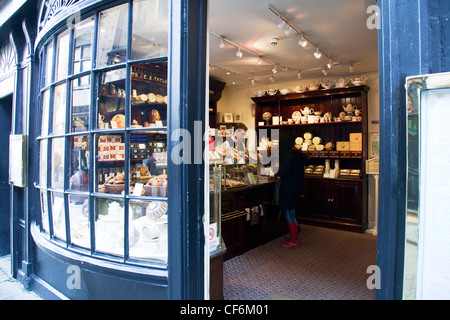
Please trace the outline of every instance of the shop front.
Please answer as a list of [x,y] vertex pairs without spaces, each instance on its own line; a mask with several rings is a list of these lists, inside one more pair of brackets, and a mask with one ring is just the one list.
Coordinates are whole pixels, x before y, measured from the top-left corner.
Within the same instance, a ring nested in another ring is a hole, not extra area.
[[[171,162],[170,152],[180,142],[177,130],[193,131],[192,122],[205,123],[206,80],[192,80],[205,78],[205,38],[197,35],[205,33],[206,25],[198,18],[204,16],[206,4],[201,1],[41,1],[39,8],[18,11],[23,17],[23,29],[28,32],[25,37],[12,37],[26,58],[19,66],[16,84],[24,87],[23,98],[15,102],[15,122],[20,124],[20,112],[29,122],[13,129],[14,144],[11,149],[25,145],[25,156],[13,154],[19,161],[29,159],[28,171],[13,175],[13,212],[23,213],[14,223],[11,255],[15,275],[29,288],[45,297],[63,299],[155,299],[202,298],[209,295],[209,283],[204,281],[205,264],[209,269],[209,259],[204,259],[204,163]],[[194,198],[185,196],[193,187],[199,192]],[[196,34],[195,42],[186,40]],[[199,245],[188,248],[189,242]],[[29,79],[23,78],[26,69]],[[192,59],[199,54],[203,59]]]
[[[398,5],[380,1],[379,70],[368,73],[368,81],[349,85],[283,92],[283,88],[299,86],[300,81],[284,82],[273,95],[265,88],[252,85],[235,88],[210,78],[208,71],[208,43],[225,40],[208,33],[208,1],[175,0],[69,1],[46,0],[37,2],[13,1],[1,11],[0,121],[2,140],[9,142],[9,177],[2,177],[0,188],[9,183],[3,204],[9,203],[9,217],[2,212],[0,226],[9,225],[9,231],[1,229],[1,254],[11,253],[12,275],[26,287],[49,299],[222,299],[222,261],[245,252],[287,232],[285,221],[280,216],[274,196],[273,164],[277,162],[276,145],[282,136],[292,139],[311,157],[310,170],[305,172],[305,192],[296,210],[301,223],[365,233],[375,215],[379,214],[378,254],[377,263],[382,273],[376,299],[402,299],[405,238],[406,154],[403,144],[406,140],[404,86],[405,75],[445,71],[447,58],[439,37],[425,30],[429,25],[442,33],[434,21],[442,21],[438,8],[449,9],[443,2],[436,6],[427,1],[415,6],[423,24],[416,27],[417,19],[409,14],[412,0]],[[242,121],[249,126],[247,148],[242,164],[238,152],[233,153],[230,164],[222,156],[221,143],[232,134],[233,127]],[[367,161],[373,158],[370,140],[380,132],[380,209],[368,213],[375,188],[368,176]],[[404,51],[417,33],[421,35],[422,50],[431,49],[443,60],[428,57],[425,52]],[[413,30],[408,37],[399,38],[397,28]],[[207,140],[208,124],[217,131]],[[304,79],[301,85],[310,85],[311,79]],[[1,162],[2,174],[8,166]],[[341,109],[349,104],[351,110]],[[399,40],[398,46],[390,38]]]

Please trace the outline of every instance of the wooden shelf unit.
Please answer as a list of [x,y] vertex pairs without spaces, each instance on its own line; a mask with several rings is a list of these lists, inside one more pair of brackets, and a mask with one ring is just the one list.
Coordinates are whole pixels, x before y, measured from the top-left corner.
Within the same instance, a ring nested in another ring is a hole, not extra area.
[[[313,137],[322,137],[322,143],[332,142],[335,149],[337,141],[349,141],[349,133],[362,133],[362,150],[358,152],[339,153],[341,154],[314,151],[309,153],[311,157],[310,164],[317,165],[325,165],[325,158],[330,160],[331,168],[334,168],[335,160],[339,160],[339,168],[344,169],[360,169],[361,177],[332,179],[319,176],[305,176],[303,193],[299,199],[296,212],[299,222],[314,225],[358,232],[364,232],[367,227],[367,178],[364,165],[368,155],[368,103],[367,94],[370,89],[366,86],[356,86],[352,87],[327,89],[282,95],[264,96],[251,98],[255,103],[255,127],[258,133],[258,129],[278,129],[280,138],[287,137],[295,140],[296,137],[302,137],[306,132],[310,132]],[[320,123],[266,125],[258,126],[259,122],[263,122],[262,118],[263,112],[269,112],[274,116],[282,116],[283,122],[292,117],[292,112],[302,110],[307,106],[323,114],[331,112],[333,121]],[[338,117],[340,113],[347,104],[356,105],[361,111],[361,121],[348,121],[334,122],[334,117]]]

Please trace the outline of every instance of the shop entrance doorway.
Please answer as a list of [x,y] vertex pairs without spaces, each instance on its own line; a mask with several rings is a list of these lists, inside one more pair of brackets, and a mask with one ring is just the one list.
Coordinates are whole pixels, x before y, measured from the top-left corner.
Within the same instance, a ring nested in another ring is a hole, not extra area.
[[[252,129],[279,130],[280,135],[289,136],[293,141],[297,137],[306,138],[302,133],[334,141],[350,139],[343,126],[361,121],[356,117],[353,123],[347,118],[339,118],[344,106],[351,102],[357,110],[363,104],[351,94],[334,103],[338,108],[328,112],[324,108],[325,102],[316,102],[311,96],[317,96],[329,89],[357,87],[364,83],[369,89],[364,129],[345,127],[352,133],[364,132],[368,139],[364,148],[367,158],[378,160],[379,108],[378,26],[376,1],[321,1],[321,6],[312,1],[305,1],[300,8],[297,1],[274,0],[269,2],[232,0],[225,2],[209,0],[209,77],[226,83],[223,97],[214,109],[209,110],[210,117],[214,117],[218,136],[230,134],[234,123],[242,122]],[[375,290],[369,277],[375,274],[377,249],[377,212],[375,204],[377,186],[372,177],[363,183],[364,192],[353,197],[355,190],[344,177],[337,183],[332,183],[328,180],[314,181],[319,186],[309,199],[316,199],[307,203],[312,223],[305,226],[300,234],[302,248],[295,253],[311,248],[309,259],[324,257],[327,262],[338,255],[337,264],[344,264],[340,255],[360,260],[357,250],[367,254],[367,260],[357,268],[359,278],[355,280],[334,265],[325,271],[323,278],[330,277],[343,283],[360,283],[363,294],[356,299],[374,298]],[[276,282],[270,269],[267,277],[254,273],[273,263],[270,259],[259,259],[263,252],[257,251],[261,254],[250,262],[252,267],[245,273],[240,262],[236,262],[236,274],[249,274],[249,282],[262,281],[261,286],[274,294],[280,292],[280,283],[270,285]],[[340,230],[323,228],[328,217],[337,217],[346,223],[365,210],[361,231],[368,230],[372,233],[350,233]],[[308,115],[312,105],[319,115],[316,121],[323,121],[318,124],[304,115],[304,123],[295,123],[293,111],[301,107],[287,101],[290,93],[304,98],[303,92],[318,90],[302,102],[302,110]],[[224,287],[227,281],[237,285],[229,291],[242,291],[232,297],[251,299],[255,297],[265,299],[271,295],[261,292],[256,293],[233,276],[224,268]],[[247,229],[255,232],[243,232],[242,238],[253,245],[246,247],[243,251],[259,243],[258,232],[266,226],[244,213],[242,226],[254,224]],[[366,162],[348,161],[344,153],[336,168],[355,169],[365,173]],[[263,246],[275,255],[282,255],[276,260],[281,266],[284,251],[280,250],[283,236]],[[319,284],[311,277],[304,279],[294,274],[292,282],[285,285],[291,290],[296,282],[300,287],[309,282],[313,292]],[[334,245],[346,242],[356,245],[355,250],[342,251]],[[245,241],[233,242],[224,240],[229,253]],[[336,12],[362,12],[349,20]],[[353,200],[363,198],[365,202],[361,209],[357,206],[351,207]],[[284,296],[296,299],[305,298],[285,291]],[[325,294],[314,298],[331,297],[326,283],[324,288]],[[259,107],[252,97],[266,97]],[[318,156],[313,162],[318,166],[327,162]],[[325,113],[332,113],[333,120],[319,119]],[[317,25],[326,26],[327,33],[322,35]],[[345,30],[352,30],[352,41],[348,41]],[[310,264],[307,271],[316,274],[317,268]],[[257,150],[260,145],[249,145],[248,150]],[[335,129],[331,129],[331,122],[340,122]],[[303,263],[308,260],[300,254],[298,259]],[[367,245],[367,250],[358,246],[362,241]],[[351,217],[343,216],[351,211],[356,213]],[[237,226],[230,233],[245,229]],[[295,265],[290,258],[285,265]],[[264,219],[269,216],[269,210],[265,210]],[[279,222],[287,224],[281,215]],[[332,151],[338,151],[335,146],[331,146]],[[225,266],[231,260],[226,258]],[[337,40],[331,43],[327,39]],[[227,229],[223,228],[225,237]]]
[[7,97],[0,99],[0,150],[3,150],[4,156],[0,157],[0,202],[3,208],[0,212],[0,257],[10,253],[10,197],[8,175],[9,177],[9,159],[7,155],[9,148],[9,136],[11,131],[12,101],[12,95],[7,96]]

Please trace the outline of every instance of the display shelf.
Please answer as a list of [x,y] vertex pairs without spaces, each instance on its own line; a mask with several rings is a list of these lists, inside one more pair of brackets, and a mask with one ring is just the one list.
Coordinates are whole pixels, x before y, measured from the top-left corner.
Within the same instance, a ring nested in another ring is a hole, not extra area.
[[[279,94],[252,98],[255,103],[255,127],[259,136],[259,130],[267,130],[267,137],[271,139],[271,130],[278,130],[279,139],[295,139],[299,137],[304,138],[305,134],[321,138],[321,144],[332,143],[334,149],[319,151],[303,151],[311,157],[309,164],[316,166],[323,166],[327,160],[334,169],[333,165],[337,165],[336,169],[356,170],[360,176],[331,178],[315,175],[305,177],[304,194],[298,204],[297,216],[304,221],[314,221],[318,225],[346,230],[346,225],[352,224],[351,230],[363,232],[367,223],[367,180],[364,163],[367,159],[368,133],[367,127],[368,103],[367,94],[370,89],[366,85],[341,88],[325,89],[283,95]],[[350,137],[352,133],[362,134],[359,146],[343,150],[336,148],[338,142],[345,142],[350,144]],[[281,117],[282,122],[294,121],[294,123],[271,124],[273,117]],[[263,116],[266,112],[270,113],[272,118],[264,121]],[[318,196],[325,192],[327,196]],[[265,125],[258,125],[263,121]],[[312,109],[311,113],[307,112]]]

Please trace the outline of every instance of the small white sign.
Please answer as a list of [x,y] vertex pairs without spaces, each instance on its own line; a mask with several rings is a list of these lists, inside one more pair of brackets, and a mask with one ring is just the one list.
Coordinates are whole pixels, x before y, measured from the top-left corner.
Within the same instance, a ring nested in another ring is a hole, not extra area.
[[208,237],[209,245],[211,251],[216,250],[219,244],[219,239],[217,235],[217,223],[211,223],[209,226],[209,233]]

